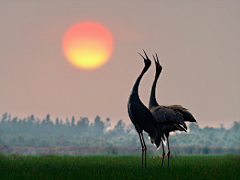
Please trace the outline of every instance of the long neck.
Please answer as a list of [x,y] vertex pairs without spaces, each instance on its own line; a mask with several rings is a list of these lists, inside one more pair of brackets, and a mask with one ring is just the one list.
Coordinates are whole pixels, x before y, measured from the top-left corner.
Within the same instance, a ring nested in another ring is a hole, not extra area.
[[138,90],[139,84],[143,76],[142,72],[138,77],[134,85],[131,93],[134,94],[132,93],[136,93],[137,96],[138,94]]
[[145,66],[143,70],[139,76],[138,77],[133,87],[131,94],[137,93],[136,94],[138,97],[138,90],[139,84],[143,76],[148,69],[148,68],[150,68]]
[[159,75],[159,74],[156,73],[154,81],[152,87],[150,96],[149,105],[149,109],[155,106],[159,106],[159,105],[156,100],[155,93],[156,95],[155,89],[156,91],[156,86]]

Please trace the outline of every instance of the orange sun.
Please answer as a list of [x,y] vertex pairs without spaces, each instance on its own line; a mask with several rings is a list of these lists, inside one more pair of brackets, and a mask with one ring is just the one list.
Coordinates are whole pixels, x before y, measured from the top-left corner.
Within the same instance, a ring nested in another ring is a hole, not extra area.
[[112,52],[113,48],[113,40],[111,35],[109,31],[103,26],[97,23],[93,22],[83,22],[74,25],[68,29],[64,36],[63,41],[63,49],[66,56],[69,61],[74,65],[81,68],[88,69],[93,69],[99,67],[105,63],[106,63],[110,56]]

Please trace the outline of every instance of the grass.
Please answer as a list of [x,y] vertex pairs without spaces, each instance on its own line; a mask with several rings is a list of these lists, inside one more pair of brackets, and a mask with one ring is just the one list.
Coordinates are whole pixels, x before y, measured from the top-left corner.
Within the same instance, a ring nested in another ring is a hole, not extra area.
[[160,167],[161,159],[157,156],[148,156],[147,161],[148,165],[147,169],[141,169],[141,156],[72,156],[61,156],[53,155],[31,156],[21,156],[16,154],[7,156],[3,155],[0,155],[0,178],[5,180],[12,179],[14,180],[21,179],[41,180],[50,179],[56,180],[60,179],[64,180],[73,179],[122,179],[169,179],[182,179],[180,180],[189,179],[236,179],[236,180],[240,179],[240,156],[234,155],[214,156],[210,155],[206,156],[195,156],[197,155],[187,156],[182,155],[170,159],[170,167],[167,169],[167,160],[165,160],[163,168],[161,170]]

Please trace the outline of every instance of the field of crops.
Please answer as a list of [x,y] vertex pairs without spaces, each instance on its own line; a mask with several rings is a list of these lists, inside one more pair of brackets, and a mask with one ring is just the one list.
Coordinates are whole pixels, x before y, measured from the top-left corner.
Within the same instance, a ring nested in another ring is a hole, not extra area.
[[196,156],[197,155],[187,156],[179,155],[170,159],[170,168],[167,167],[167,160],[165,161],[162,169],[160,169],[161,158],[158,156],[147,156],[147,169],[141,169],[141,156],[64,156],[50,155],[34,156],[7,155],[7,156],[0,154],[0,179],[6,180],[11,179],[15,180],[20,179],[35,179],[33,180],[42,179],[54,179],[52,180],[60,179],[64,180],[69,179],[122,179],[169,179],[229,179],[227,180],[233,179],[240,180],[240,156],[235,155],[213,156],[208,155]]

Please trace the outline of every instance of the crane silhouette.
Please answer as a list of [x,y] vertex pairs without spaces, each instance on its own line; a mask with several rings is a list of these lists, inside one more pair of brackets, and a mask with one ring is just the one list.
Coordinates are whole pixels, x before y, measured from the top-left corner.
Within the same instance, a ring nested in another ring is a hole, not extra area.
[[138,94],[138,90],[139,84],[142,78],[145,73],[149,68],[151,64],[151,62],[144,50],[143,50],[146,57],[147,58],[143,57],[139,52],[139,56],[140,54],[144,60],[145,66],[142,71],[140,75],[138,77],[133,87],[128,100],[128,106],[127,104],[128,109],[128,113],[131,120],[139,136],[141,145],[142,153],[142,169],[143,167],[143,161],[144,151],[145,153],[145,168],[147,167],[146,158],[146,154],[147,148],[144,139],[143,134],[143,130],[148,133],[149,139],[150,139],[152,144],[154,144],[158,148],[160,145],[162,140],[165,141],[164,135],[158,126],[156,120],[150,111],[141,101]]
[[[157,54],[156,55],[156,60],[154,56],[153,56],[155,63],[156,68],[155,79],[154,79],[151,91],[149,103],[149,108],[151,112],[157,121],[158,124],[162,131],[165,135],[167,139],[168,150],[167,154],[168,158],[168,168],[169,166],[170,149],[169,144],[169,133],[175,131],[183,131],[187,132],[187,127],[185,123],[187,121],[192,122],[196,122],[196,120],[190,112],[185,108],[180,105],[161,106],[157,103],[155,95],[156,85],[157,81],[162,70],[162,68],[159,62]],[[165,154],[163,143],[162,146],[162,150],[163,150],[161,167],[162,169],[162,167]]]

